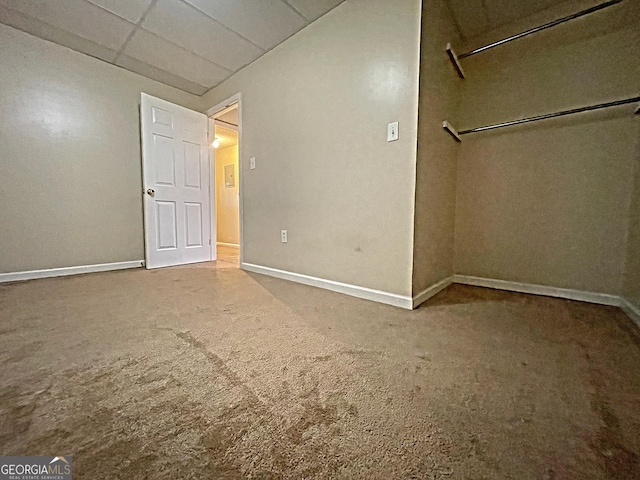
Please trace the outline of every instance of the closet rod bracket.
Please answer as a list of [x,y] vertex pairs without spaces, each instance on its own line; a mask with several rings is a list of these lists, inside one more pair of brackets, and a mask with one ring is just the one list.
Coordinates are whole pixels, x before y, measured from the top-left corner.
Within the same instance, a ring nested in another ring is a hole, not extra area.
[[464,71],[459,61],[458,57],[454,51],[452,47],[451,43],[447,43],[446,49],[447,53],[457,72],[460,77],[464,79],[465,77]]
[[458,142],[462,142],[462,140],[457,131],[448,121],[443,121],[442,127]]

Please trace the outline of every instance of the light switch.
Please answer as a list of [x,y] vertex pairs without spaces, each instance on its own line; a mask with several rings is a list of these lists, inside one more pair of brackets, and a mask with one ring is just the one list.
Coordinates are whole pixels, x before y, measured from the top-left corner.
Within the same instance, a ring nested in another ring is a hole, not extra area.
[[250,160],[250,169],[252,169],[252,170],[256,168],[256,159],[255,157],[251,157]]
[[388,123],[387,137],[387,141],[390,142],[398,140],[399,136],[399,122]]

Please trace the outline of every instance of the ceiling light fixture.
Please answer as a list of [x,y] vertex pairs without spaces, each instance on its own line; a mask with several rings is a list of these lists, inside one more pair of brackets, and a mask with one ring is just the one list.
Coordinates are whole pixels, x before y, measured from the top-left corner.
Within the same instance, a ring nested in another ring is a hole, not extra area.
[[217,138],[216,137],[212,143],[212,145],[214,149],[218,149],[220,146],[220,140]]

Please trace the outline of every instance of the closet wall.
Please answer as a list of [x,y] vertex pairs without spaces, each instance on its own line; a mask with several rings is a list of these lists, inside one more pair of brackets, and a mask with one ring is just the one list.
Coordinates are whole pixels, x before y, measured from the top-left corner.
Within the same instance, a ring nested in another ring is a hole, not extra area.
[[624,297],[635,309],[640,321],[640,128],[638,128],[639,132],[636,153],[636,167],[635,182],[630,211],[630,224],[628,242],[624,288]]
[[[458,155],[455,243],[455,272],[459,274],[618,295],[622,294],[626,256],[637,262],[637,246],[628,248],[629,216],[635,167],[638,162],[637,145],[640,117],[633,115],[634,105],[624,107],[577,115],[465,136]],[[640,29],[636,26],[640,13],[640,1],[629,1],[594,14],[463,60],[467,78],[462,83],[457,128],[463,129],[634,96],[640,94]],[[565,3],[468,43],[458,51],[468,50],[602,2],[575,1]],[[638,281],[629,274],[629,293]],[[631,241],[638,242],[637,221]]]
[[452,16],[444,0],[423,1],[421,38],[420,80],[418,130],[418,144],[416,174],[416,194],[414,224],[414,242],[412,283],[414,296],[453,274],[453,266],[456,186],[456,160],[458,146],[441,127],[443,117],[457,123],[458,94],[461,83],[443,49],[447,42],[460,43],[460,38]]

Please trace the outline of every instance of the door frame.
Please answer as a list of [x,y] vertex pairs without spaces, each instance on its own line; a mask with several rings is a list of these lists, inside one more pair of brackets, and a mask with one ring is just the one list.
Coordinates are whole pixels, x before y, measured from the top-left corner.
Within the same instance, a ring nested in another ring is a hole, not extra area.
[[[209,108],[205,112],[208,118],[209,124],[213,123],[215,127],[215,121],[214,116],[234,104],[238,105],[238,166],[239,210],[239,257],[240,268],[242,268],[244,254],[243,231],[243,185],[244,181],[243,168],[243,158],[242,123],[243,119],[242,114],[242,93],[236,93],[225,100]],[[212,260],[216,260],[217,230],[216,232],[217,218],[217,212],[215,206],[215,149],[210,148],[210,170],[211,200],[212,204],[211,213],[211,256]],[[210,146],[215,137],[215,128],[213,132],[209,132],[210,135],[209,142]]]

